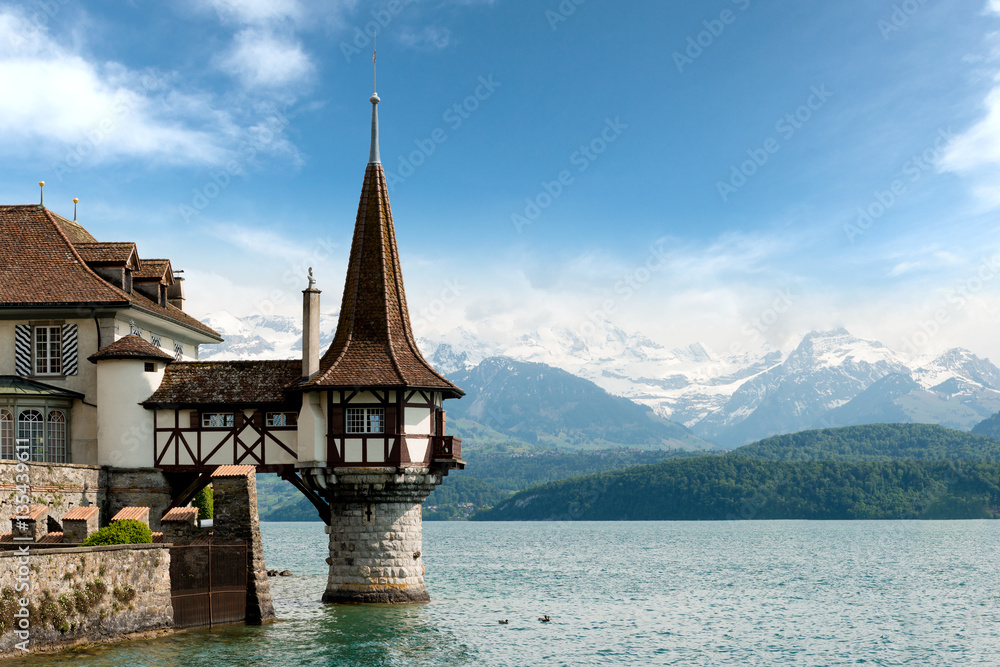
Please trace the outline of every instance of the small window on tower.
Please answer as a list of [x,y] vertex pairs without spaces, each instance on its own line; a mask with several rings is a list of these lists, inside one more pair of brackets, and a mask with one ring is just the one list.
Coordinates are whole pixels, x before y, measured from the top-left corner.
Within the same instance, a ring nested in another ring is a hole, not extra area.
[[144,367],[145,372],[156,372],[156,363],[154,362],[145,362]]
[[347,408],[346,413],[346,421],[347,433],[353,433],[362,434],[366,433],[373,434],[385,433],[385,412],[384,408]]

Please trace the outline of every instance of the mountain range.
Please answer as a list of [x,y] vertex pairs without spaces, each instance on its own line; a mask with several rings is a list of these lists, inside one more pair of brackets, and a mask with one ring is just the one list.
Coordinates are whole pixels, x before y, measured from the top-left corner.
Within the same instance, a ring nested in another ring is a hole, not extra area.
[[[856,337],[843,329],[807,333],[789,353],[767,348],[735,355],[719,355],[700,343],[669,349],[639,333],[629,333],[606,321],[586,336],[569,328],[547,328],[529,332],[503,344],[483,340],[467,329],[456,329],[444,335],[418,340],[426,359],[470,393],[466,400],[450,403],[448,412],[531,443],[544,433],[565,444],[592,438],[603,444],[641,445],[652,437],[663,443],[675,439],[696,447],[698,437],[727,449],[777,434],[809,429],[879,422],[932,423],[967,431],[1000,410],[1000,368],[962,348],[911,361],[879,342]],[[222,345],[202,348],[201,359],[242,358],[287,358],[299,356],[301,348],[300,324],[295,318],[278,316],[239,318],[220,312],[205,320],[227,339]],[[566,385],[567,379],[559,371],[588,380],[613,396],[623,397],[650,409],[660,422],[626,417],[629,442],[620,442],[625,432],[586,406],[598,396],[582,385]],[[512,396],[535,396],[545,392],[549,414],[529,416],[513,412]],[[336,314],[321,317],[321,347],[328,345],[336,326]],[[566,424],[577,424],[575,433],[566,433]],[[491,410],[504,419],[488,416]]]

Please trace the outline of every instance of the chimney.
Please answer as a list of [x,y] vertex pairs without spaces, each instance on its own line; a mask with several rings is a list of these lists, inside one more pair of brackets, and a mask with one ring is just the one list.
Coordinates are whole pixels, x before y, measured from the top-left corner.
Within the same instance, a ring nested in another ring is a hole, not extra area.
[[309,267],[309,287],[303,291],[302,365],[302,376],[309,379],[319,371],[319,336],[320,314],[320,290],[315,289],[315,280]]
[[175,274],[178,272],[174,272],[173,283],[167,287],[167,301],[172,305],[181,310],[184,310],[184,303],[185,299],[183,286],[184,278]]

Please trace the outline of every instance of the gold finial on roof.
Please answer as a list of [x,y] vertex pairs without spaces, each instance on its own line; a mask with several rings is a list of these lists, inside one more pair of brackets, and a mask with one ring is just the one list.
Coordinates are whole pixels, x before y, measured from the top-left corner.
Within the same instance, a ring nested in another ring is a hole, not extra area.
[[77,221],[77,205],[79,201],[79,198],[74,197],[72,201],[73,201],[74,205],[74,222]]
[[38,184],[40,188],[40,206],[44,206],[44,194],[43,189],[45,185],[45,181],[39,181]]

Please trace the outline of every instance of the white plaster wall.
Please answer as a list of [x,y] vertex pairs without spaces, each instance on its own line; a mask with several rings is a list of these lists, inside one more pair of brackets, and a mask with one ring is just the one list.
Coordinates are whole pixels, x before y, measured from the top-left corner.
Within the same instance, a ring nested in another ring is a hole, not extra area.
[[138,404],[153,393],[162,380],[165,367],[165,362],[156,362],[156,372],[144,372],[145,360],[118,360],[114,359],[97,362],[97,439],[97,464],[119,467],[153,467],[153,413]]
[[302,394],[303,403],[298,416],[296,440],[297,445],[295,449],[299,462],[305,463],[318,462],[325,462],[327,458],[326,445],[327,419],[326,413],[327,392],[308,392]]
[[367,448],[367,462],[372,463],[382,463],[385,459],[385,447],[384,440],[380,440],[376,441],[369,441],[366,446]]
[[344,460],[348,463],[359,463],[363,461],[363,440],[359,439],[346,439],[345,444],[345,453]]
[[405,440],[410,460],[414,462],[423,461],[427,453],[427,449],[429,445],[429,438],[422,438],[406,437]]
[[421,434],[427,435],[431,433],[432,423],[432,414],[430,409],[424,408],[404,407],[404,433]]

